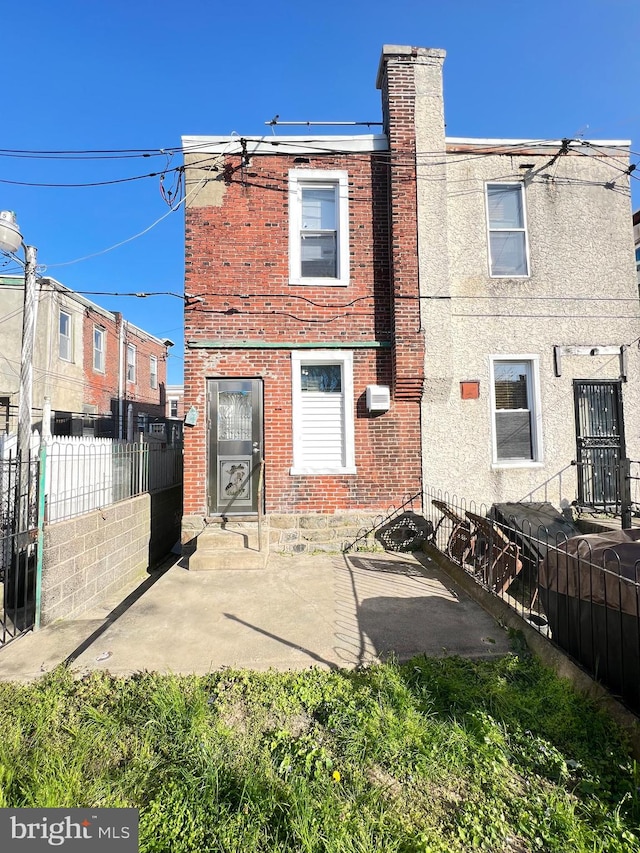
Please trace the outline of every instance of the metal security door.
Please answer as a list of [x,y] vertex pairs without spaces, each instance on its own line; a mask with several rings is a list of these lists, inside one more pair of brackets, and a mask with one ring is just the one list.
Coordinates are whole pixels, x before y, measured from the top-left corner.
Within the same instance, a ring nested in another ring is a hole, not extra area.
[[578,467],[578,500],[581,505],[586,506],[615,508],[620,502],[619,477],[619,463],[625,453],[621,387],[620,381],[600,381],[574,380],[574,393]]
[[218,379],[208,381],[208,506],[210,515],[235,515],[258,513],[260,463],[262,456],[262,381],[258,379]]

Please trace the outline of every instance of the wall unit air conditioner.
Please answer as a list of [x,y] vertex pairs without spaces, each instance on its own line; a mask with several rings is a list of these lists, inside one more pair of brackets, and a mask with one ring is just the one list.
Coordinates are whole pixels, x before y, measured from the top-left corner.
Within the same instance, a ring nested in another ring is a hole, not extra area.
[[388,411],[390,407],[390,389],[388,386],[368,385],[366,388],[366,406],[368,410],[377,412]]

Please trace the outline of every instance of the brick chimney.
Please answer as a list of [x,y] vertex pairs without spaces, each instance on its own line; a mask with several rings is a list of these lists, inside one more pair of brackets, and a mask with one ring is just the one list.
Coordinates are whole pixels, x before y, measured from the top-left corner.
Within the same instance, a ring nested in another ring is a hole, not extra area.
[[[418,221],[419,200],[422,189],[418,183],[425,155],[432,158],[434,152],[445,152],[442,70],[445,54],[444,50],[406,46],[384,45],[376,84],[382,93],[383,122],[389,145],[390,246],[394,319],[394,393],[396,398],[419,401],[422,396],[424,381],[425,347],[420,301],[420,274],[429,271],[431,254],[438,251],[438,244],[443,242],[441,258],[446,258],[446,223],[442,222],[447,204],[440,206],[438,198],[430,199],[428,206],[435,212],[437,234],[429,248],[420,245]],[[443,168],[444,156],[439,156]]]

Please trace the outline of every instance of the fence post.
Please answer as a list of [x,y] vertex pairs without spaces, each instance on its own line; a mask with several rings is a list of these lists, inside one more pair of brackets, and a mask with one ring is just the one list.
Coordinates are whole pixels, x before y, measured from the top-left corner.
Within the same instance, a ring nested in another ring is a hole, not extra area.
[[42,572],[43,562],[44,536],[45,504],[46,474],[46,461],[47,451],[46,444],[43,440],[40,445],[39,458],[38,506],[37,515],[37,543],[35,589],[35,607],[34,630],[40,629],[41,605]]
[[627,457],[620,460],[619,471],[620,483],[619,483],[621,503],[621,525],[622,529],[627,529],[631,528],[631,490],[630,461]]

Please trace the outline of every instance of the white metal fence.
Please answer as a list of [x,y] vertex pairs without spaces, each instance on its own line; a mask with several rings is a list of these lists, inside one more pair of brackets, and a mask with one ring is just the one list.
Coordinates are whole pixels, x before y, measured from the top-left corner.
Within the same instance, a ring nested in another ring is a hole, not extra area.
[[146,492],[153,492],[182,483],[182,447],[142,443],[131,443],[110,439],[63,437],[47,442],[45,485],[45,491],[48,522],[62,521]]

